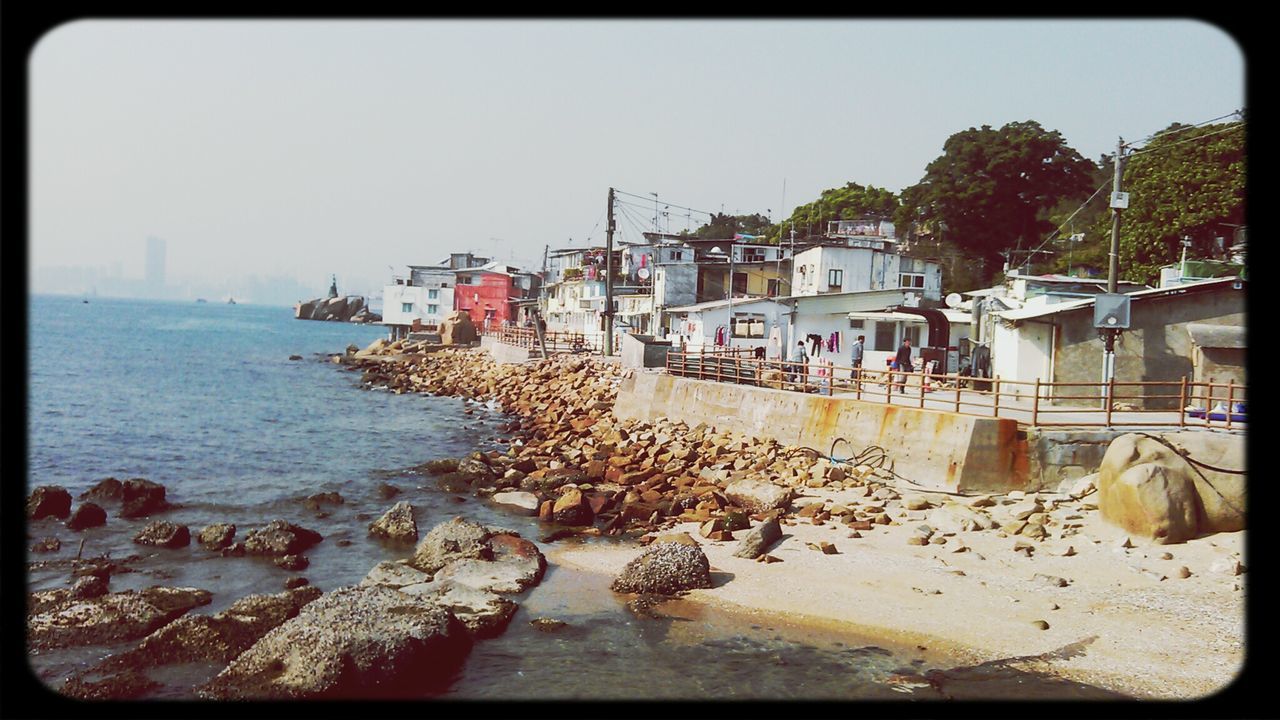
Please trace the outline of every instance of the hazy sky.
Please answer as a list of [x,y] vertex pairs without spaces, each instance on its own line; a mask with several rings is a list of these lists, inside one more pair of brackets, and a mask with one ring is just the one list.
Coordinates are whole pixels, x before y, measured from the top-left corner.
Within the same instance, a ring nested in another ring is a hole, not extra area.
[[[949,135],[972,127],[1035,119],[1091,159],[1175,122],[1198,123],[1244,107],[1244,58],[1231,36],[1211,25],[1189,20],[1010,21],[722,20],[684,21],[105,21],[64,24],[46,35],[31,54],[31,262],[33,267],[121,265],[126,275],[141,277],[147,236],[167,241],[169,280],[282,274],[324,291],[333,272],[345,292],[373,291],[407,264],[427,264],[468,249],[537,269],[544,246],[604,242],[603,214],[609,186],[651,199],[618,218],[623,237],[632,239],[653,216],[652,199],[706,211],[770,213],[776,220],[825,189],[853,181],[898,191],[918,181]],[[671,208],[668,221],[673,232],[686,227],[685,211]]]

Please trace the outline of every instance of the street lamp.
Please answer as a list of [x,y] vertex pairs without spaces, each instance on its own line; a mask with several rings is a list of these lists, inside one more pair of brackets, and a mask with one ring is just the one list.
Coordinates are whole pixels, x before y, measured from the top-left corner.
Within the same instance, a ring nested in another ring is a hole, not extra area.
[[[732,243],[730,244],[728,253],[729,269],[727,289],[728,304],[727,308],[728,318],[728,330],[726,342],[729,349],[732,349],[733,329],[733,316],[732,311],[733,297],[734,256]],[[718,245],[709,250],[710,254],[719,256],[726,254]]]

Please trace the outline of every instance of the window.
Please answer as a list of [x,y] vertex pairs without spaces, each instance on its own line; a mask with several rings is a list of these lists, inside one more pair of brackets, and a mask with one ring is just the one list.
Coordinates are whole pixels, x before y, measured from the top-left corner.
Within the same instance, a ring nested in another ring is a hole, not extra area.
[[434,315],[438,314],[438,310],[439,306],[436,304],[428,304],[427,307],[427,315]]
[[859,330],[864,329],[865,320],[861,319],[850,319],[850,328]]
[[924,288],[925,284],[925,277],[923,273],[900,273],[899,288]]
[[770,297],[776,297],[779,293],[779,279],[767,279],[767,289],[766,294]]
[[401,311],[404,313],[411,313],[413,310],[413,304],[410,302],[401,302]]
[[843,271],[842,269],[830,269],[828,277],[828,287],[838,289],[842,287]]
[[443,280],[440,284],[441,288],[446,288],[450,287],[448,282]]
[[916,324],[910,324],[903,327],[903,339],[909,340],[914,348],[920,347],[920,343],[921,327]]
[[765,338],[765,319],[763,314],[734,313],[733,322],[733,338]]
[[895,342],[895,323],[889,322],[877,322],[875,326],[874,347],[869,349],[880,351],[892,351],[896,349]]
[[460,285],[468,285],[472,284],[472,280],[471,276],[459,276],[456,282]]
[[438,299],[439,291],[436,289],[429,289],[428,292],[428,299],[433,300]]
[[733,274],[732,285],[732,293],[746,295],[747,293],[747,289],[748,277],[746,273],[740,273],[736,272]]

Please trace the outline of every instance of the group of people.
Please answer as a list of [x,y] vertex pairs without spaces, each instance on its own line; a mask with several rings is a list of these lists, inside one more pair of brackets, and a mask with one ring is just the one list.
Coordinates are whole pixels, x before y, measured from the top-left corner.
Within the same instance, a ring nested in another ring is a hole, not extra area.
[[[804,340],[799,340],[793,348],[788,358],[790,365],[787,371],[792,375],[792,380],[796,381],[798,377],[808,374],[805,369],[809,359]],[[911,354],[911,344],[909,339],[904,339],[893,359],[889,361],[889,369],[905,373],[915,372]],[[855,379],[860,376],[864,355],[865,335],[859,335],[851,347],[851,358],[852,374]],[[899,384],[899,391],[905,394],[905,382]]]

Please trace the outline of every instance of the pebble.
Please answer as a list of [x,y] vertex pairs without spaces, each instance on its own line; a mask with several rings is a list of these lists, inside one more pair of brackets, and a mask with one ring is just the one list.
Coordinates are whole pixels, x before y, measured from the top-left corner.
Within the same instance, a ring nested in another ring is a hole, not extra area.
[[1048,622],[1043,620],[1034,620],[1031,624],[1035,627],[1041,630],[1047,630],[1051,627]]

